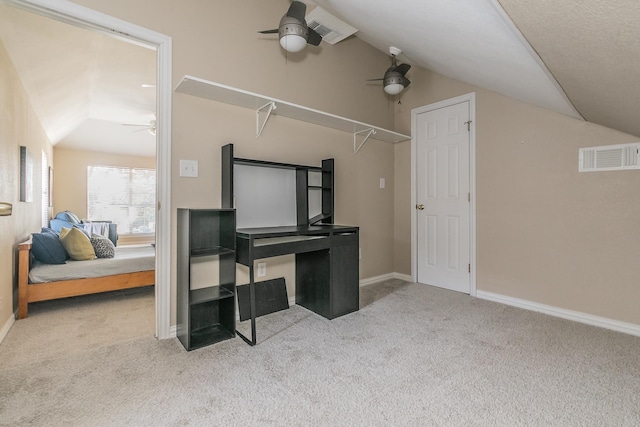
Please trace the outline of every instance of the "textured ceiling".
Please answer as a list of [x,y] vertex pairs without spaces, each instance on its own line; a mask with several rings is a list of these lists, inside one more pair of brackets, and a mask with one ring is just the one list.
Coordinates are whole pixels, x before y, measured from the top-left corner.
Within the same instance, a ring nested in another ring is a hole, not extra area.
[[640,67],[640,0],[605,1],[601,0],[539,0],[533,1],[511,0],[499,0],[503,7],[551,71],[577,109],[586,120],[640,137],[640,83],[637,78]]

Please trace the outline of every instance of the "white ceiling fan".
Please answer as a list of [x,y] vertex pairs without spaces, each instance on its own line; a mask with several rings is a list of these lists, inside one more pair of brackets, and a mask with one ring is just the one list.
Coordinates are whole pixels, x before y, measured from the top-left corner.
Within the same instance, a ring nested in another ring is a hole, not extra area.
[[139,124],[127,123],[123,123],[122,126],[126,126],[139,127],[141,128],[133,131],[134,132],[139,132],[145,130],[147,130],[151,135],[155,136],[156,134],[156,120],[155,118],[150,120],[148,124]]

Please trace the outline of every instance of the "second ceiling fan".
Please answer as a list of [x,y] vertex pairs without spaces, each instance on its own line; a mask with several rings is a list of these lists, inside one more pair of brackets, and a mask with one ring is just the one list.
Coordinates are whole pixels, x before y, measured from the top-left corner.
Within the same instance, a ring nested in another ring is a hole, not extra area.
[[397,95],[412,83],[405,77],[411,66],[410,64],[402,63],[398,65],[395,57],[403,51],[395,47],[391,46],[389,49],[392,59],[392,65],[386,70],[384,77],[376,79],[370,79],[367,81],[383,81],[383,88],[385,92],[391,95]]
[[288,52],[294,53],[303,50],[307,43],[317,47],[322,40],[322,36],[308,26],[305,19],[306,9],[306,5],[299,1],[292,1],[291,5],[286,13],[281,19],[278,29],[258,31],[262,34],[269,34],[278,33],[280,45]]

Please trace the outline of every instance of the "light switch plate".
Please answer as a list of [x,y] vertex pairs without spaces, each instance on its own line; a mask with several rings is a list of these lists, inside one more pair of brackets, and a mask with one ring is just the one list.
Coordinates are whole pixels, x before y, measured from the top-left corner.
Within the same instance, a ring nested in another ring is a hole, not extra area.
[[385,188],[386,183],[385,178],[380,178],[380,188],[383,189]]
[[198,160],[180,160],[180,177],[198,177]]

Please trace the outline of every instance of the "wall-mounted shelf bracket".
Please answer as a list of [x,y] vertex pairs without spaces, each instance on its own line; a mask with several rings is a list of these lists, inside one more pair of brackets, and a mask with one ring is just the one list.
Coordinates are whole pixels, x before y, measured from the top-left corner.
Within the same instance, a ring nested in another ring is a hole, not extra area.
[[[258,138],[261,134],[273,110],[277,109],[276,103],[273,101],[269,101],[269,102],[256,110],[256,138]],[[266,115],[261,125],[260,123],[260,113],[267,107]]]
[[[353,154],[356,154],[362,147],[371,136],[376,134],[376,130],[373,128],[369,128],[371,129],[365,129],[354,133],[353,138],[354,136],[354,150]],[[361,145],[357,145],[357,136],[360,134],[364,134],[362,133],[366,133],[366,135],[360,144]]]

